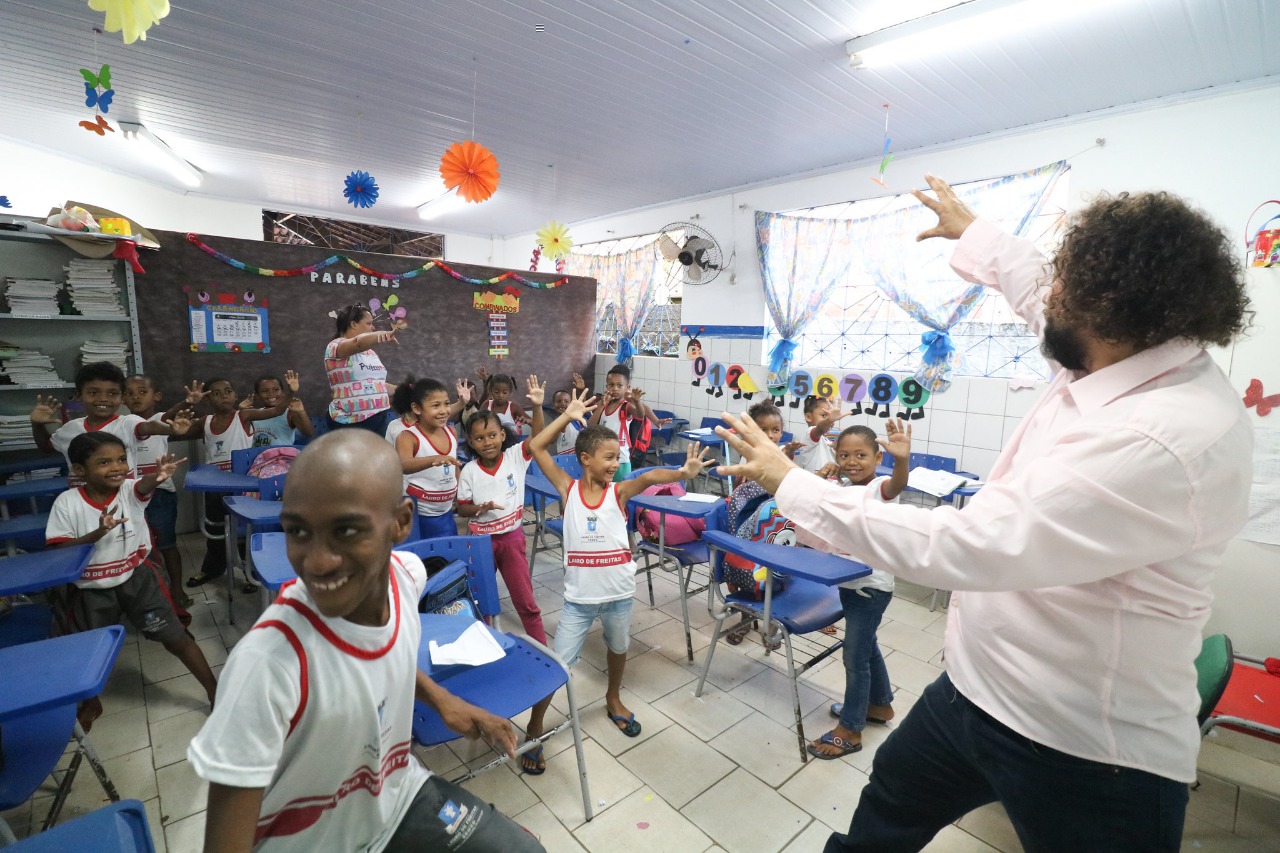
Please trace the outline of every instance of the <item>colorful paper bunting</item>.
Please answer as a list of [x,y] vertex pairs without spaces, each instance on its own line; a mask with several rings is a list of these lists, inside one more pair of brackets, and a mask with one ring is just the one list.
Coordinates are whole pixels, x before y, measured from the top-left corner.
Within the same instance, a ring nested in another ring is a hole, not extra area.
[[459,196],[470,202],[483,202],[492,196],[498,187],[500,176],[497,159],[488,149],[472,140],[454,143],[441,158],[440,171],[445,186],[450,189],[456,188]]

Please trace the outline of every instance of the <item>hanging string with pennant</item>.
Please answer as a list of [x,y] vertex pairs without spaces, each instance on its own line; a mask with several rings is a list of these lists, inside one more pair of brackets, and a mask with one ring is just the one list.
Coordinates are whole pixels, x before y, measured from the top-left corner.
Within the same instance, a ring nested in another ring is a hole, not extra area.
[[879,165],[878,172],[878,177],[873,177],[871,180],[885,189],[888,189],[884,179],[887,167],[894,156],[890,152],[890,148],[892,140],[889,135],[889,112],[890,104],[883,104],[884,114],[884,135],[882,151],[882,159]]

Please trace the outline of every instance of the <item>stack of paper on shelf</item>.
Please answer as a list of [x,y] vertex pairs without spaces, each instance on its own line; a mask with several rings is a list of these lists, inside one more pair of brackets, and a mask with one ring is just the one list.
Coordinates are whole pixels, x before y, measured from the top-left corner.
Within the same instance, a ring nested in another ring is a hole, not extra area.
[[129,345],[124,342],[109,342],[86,340],[81,347],[81,360],[82,364],[97,362],[108,362],[114,364],[128,375],[129,369],[128,363]]
[[921,468],[915,468],[910,470],[907,483],[910,487],[937,497],[945,497],[969,482],[967,478],[951,472]]
[[59,286],[57,282],[51,280],[37,279],[5,278],[5,297],[10,313],[26,315],[58,315],[59,311],[57,297]]
[[0,383],[7,384],[54,386],[64,384],[64,380],[56,373],[51,358],[36,350],[21,348],[18,353],[11,357],[0,360]]
[[120,290],[115,279],[116,260],[107,260],[72,259],[67,265],[67,290],[73,307],[79,314],[97,316],[126,316],[120,300]]
[[[25,415],[0,415],[0,450],[13,450],[30,449],[35,447],[29,417]],[[16,478],[11,478],[11,482]]]

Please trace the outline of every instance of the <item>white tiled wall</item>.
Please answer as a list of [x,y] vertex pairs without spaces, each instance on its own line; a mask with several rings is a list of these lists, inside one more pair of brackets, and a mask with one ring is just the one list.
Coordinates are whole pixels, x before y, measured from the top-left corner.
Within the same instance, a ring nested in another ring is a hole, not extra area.
[[[1040,382],[1036,388],[1013,390],[1008,380],[958,376],[946,392],[932,395],[924,408],[925,418],[912,421],[913,451],[955,457],[959,468],[987,477],[1000,451],[1047,383]],[[707,394],[705,378],[700,387],[694,387],[690,361],[638,356],[633,363],[632,384],[646,391],[645,401],[653,408],[671,410],[688,419],[693,427],[699,426],[703,417],[718,417],[722,411],[739,412],[767,397],[767,393],[756,394],[754,400],[735,399],[727,387],[720,398]],[[759,341],[704,338],[701,344],[709,362],[743,365],[759,387],[763,387],[767,369],[755,361],[760,351]],[[801,408],[791,408],[789,396],[783,410],[785,429],[797,434],[805,427]],[[596,389],[603,389],[606,372],[614,363],[611,356],[601,355],[596,360]],[[883,421],[880,417],[855,416],[842,422],[844,426],[863,423],[883,434]],[[900,380],[907,376],[894,374]]]

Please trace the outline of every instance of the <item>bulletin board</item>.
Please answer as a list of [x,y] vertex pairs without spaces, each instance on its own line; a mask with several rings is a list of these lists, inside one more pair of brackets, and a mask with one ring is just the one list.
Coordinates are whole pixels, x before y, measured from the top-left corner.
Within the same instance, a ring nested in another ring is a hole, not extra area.
[[[440,379],[451,388],[456,377],[475,378],[476,367],[516,376],[519,387],[515,400],[524,404],[524,382],[531,373],[548,382],[549,389],[570,386],[572,373],[593,376],[596,345],[595,328],[596,281],[588,277],[570,277],[566,284],[552,289],[530,288],[508,280],[494,287],[499,293],[512,284],[519,288],[519,310],[506,316],[507,356],[490,357],[490,311],[475,308],[477,286],[461,282],[437,268],[410,279],[390,280],[362,274],[356,267],[340,262],[319,272],[293,276],[265,276],[228,265],[188,242],[184,233],[156,231],[162,249],[144,256],[147,274],[137,276],[138,314],[144,361],[167,406],[177,400],[183,386],[196,379],[228,378],[241,396],[251,390],[255,378],[294,369],[300,374],[302,399],[310,416],[324,415],[330,399],[323,363],[324,348],[336,335],[332,312],[354,304],[374,306],[376,328],[387,329],[395,322],[407,323],[394,342],[376,347],[393,384],[410,375]],[[254,307],[270,350],[200,351],[192,341],[190,313],[194,305]],[[337,253],[333,249],[199,235],[203,241],[225,255],[264,269],[294,269],[316,265]],[[396,274],[423,266],[423,259],[342,251],[367,269]],[[507,271],[489,267],[449,264],[456,272],[470,278],[489,279]],[[560,275],[520,272],[531,281],[552,282]],[[270,311],[270,339],[264,319],[256,310]]]

